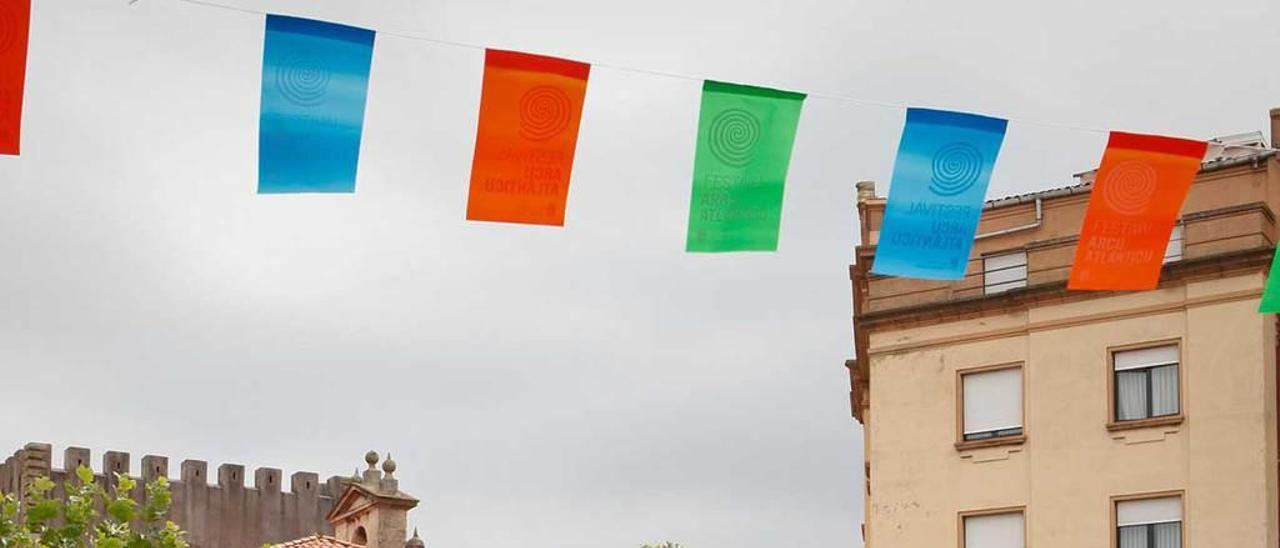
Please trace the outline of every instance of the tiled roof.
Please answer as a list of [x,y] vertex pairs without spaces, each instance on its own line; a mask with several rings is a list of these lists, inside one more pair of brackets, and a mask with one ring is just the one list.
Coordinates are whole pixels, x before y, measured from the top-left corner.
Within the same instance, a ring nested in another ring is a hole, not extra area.
[[[992,209],[1029,202],[1038,199],[1045,199],[1089,192],[1092,188],[1092,180],[1096,170],[1075,174],[1082,181],[1072,185],[1034,192],[988,200],[984,203],[984,209]],[[1211,149],[1210,154],[1202,164],[1201,172],[1209,172],[1263,160],[1276,155],[1277,150],[1248,148],[1240,149]]]
[[984,209],[991,209],[1033,201],[1038,198],[1043,199],[1081,193],[1089,191],[1092,187],[1092,183],[1078,183],[1072,185],[1016,195],[987,200],[984,205]]
[[317,534],[317,535],[294,540],[283,543],[272,545],[273,548],[363,548],[362,545],[355,544],[337,539],[329,536]]

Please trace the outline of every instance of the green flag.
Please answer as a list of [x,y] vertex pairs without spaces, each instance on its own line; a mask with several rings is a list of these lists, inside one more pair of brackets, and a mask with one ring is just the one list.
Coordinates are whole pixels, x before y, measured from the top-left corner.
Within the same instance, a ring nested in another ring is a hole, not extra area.
[[1280,313],[1280,248],[1278,248],[1272,262],[1270,272],[1267,278],[1259,309],[1259,313]]
[[716,82],[705,81],[701,105],[686,250],[692,252],[775,251],[777,247],[785,181],[804,94]]

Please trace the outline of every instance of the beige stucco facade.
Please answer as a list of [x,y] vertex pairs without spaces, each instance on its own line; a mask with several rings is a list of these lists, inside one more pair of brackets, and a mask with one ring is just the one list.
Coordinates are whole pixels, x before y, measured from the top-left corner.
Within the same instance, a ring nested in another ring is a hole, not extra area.
[[[1271,153],[1250,152],[1206,164],[1182,212],[1186,238],[1182,259],[1167,265],[1156,291],[1113,293],[1067,292],[1065,282],[1088,195],[1088,184],[989,204],[979,234],[1021,226],[1026,228],[977,241],[968,278],[955,284],[888,278],[868,274],[885,202],[869,184],[859,188],[864,243],[850,272],[854,283],[856,359],[850,361],[854,414],[865,426],[867,488],[864,539],[869,548],[962,547],[964,514],[997,510],[1022,512],[1027,546],[1045,548],[1112,547],[1116,534],[1115,500],[1152,493],[1181,497],[1183,547],[1275,548],[1280,545],[1277,434],[1277,316],[1256,313],[1277,231],[1274,213],[1280,205],[1280,164]],[[1177,344],[1179,354],[1180,414],[1153,420],[1118,422],[1113,417],[1112,351],[1153,344]],[[963,442],[961,373],[996,366],[1022,367],[1022,436],[979,442]],[[1027,253],[1027,287],[995,295],[982,295],[982,256],[1016,249]]]

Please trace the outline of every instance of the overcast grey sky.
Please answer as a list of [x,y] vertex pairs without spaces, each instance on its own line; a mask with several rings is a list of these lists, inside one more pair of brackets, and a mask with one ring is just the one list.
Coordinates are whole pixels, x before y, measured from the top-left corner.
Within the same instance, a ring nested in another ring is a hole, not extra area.
[[[357,195],[254,195],[263,18],[163,0],[35,0],[22,158],[0,157],[0,367],[4,367],[0,444],[5,452],[31,439],[145,454],[349,474],[369,447],[396,454],[403,488],[424,500],[411,518],[434,548],[627,547],[668,537],[694,548],[858,547],[862,513],[861,430],[849,416],[844,359],[852,353],[848,267],[856,237],[855,180],[889,178],[904,111],[812,98],[805,104],[787,187],[780,248],[777,254],[688,255],[683,252],[700,87],[697,82],[596,68],[592,72],[564,229],[464,222],[483,53],[379,35],[374,56]],[[1006,116],[1012,121],[990,190],[996,196],[1059,186],[1097,163],[1106,135],[1024,123],[1047,122],[1201,137],[1264,129],[1266,108],[1280,105],[1280,73],[1271,65],[1280,42],[1275,1],[872,2],[852,0],[538,0],[224,0],[239,6],[498,47],[726,80]]]

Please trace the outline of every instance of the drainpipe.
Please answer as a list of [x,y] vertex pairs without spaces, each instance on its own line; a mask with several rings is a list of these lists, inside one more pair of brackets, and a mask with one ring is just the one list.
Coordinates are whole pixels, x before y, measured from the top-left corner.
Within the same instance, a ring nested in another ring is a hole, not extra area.
[[1000,236],[1037,228],[1042,225],[1043,219],[1042,198],[1035,198],[1035,221],[1031,223],[983,234],[979,234],[975,236],[975,240],[979,240],[992,237]]

